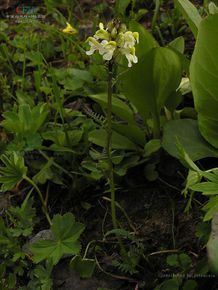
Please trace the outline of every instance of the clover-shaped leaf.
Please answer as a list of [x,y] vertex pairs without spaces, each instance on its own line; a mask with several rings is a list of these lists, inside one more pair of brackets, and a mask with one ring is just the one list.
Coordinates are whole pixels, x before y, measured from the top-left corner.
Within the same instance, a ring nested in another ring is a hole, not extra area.
[[58,214],[53,217],[52,223],[51,230],[53,237],[52,239],[42,240],[37,241],[30,245],[30,248],[33,254],[33,260],[36,264],[42,261],[42,260],[51,259],[53,265],[57,264],[61,257],[65,254],[75,255],[79,253],[81,248],[80,242],[78,240],[85,227],[83,224],[76,222],[74,217],[71,213],[67,213],[62,216]]

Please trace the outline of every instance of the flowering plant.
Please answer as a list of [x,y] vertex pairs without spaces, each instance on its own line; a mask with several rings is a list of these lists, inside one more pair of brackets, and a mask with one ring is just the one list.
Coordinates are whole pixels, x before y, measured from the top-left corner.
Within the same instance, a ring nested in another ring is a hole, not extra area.
[[119,55],[125,55],[128,61],[128,67],[132,67],[132,64],[138,62],[138,58],[135,54],[135,46],[139,41],[139,36],[138,32],[127,31],[126,25],[122,24],[114,25],[113,23],[109,23],[107,27],[104,27],[103,23],[99,23],[99,30],[97,30],[93,37],[89,37],[87,40],[90,46],[90,50],[86,52],[87,55],[91,55],[96,51],[102,56],[104,60],[109,61]]
[[73,27],[72,27],[70,23],[67,22],[66,24],[67,26],[61,31],[67,34],[76,34],[77,32],[77,30]]

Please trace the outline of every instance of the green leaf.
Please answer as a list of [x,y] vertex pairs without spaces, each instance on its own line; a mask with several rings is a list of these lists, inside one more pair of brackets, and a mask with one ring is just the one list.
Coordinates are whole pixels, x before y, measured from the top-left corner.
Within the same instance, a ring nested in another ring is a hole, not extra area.
[[[112,148],[115,149],[121,149],[132,150],[136,150],[136,145],[127,138],[126,137],[121,135],[116,132],[113,131],[112,136]],[[103,129],[97,129],[95,130],[90,132],[89,135],[89,141],[99,146],[104,147],[106,146],[107,134],[107,132]]]
[[29,66],[42,66],[44,64],[43,57],[43,56],[40,51],[29,51],[31,52],[26,52],[25,57],[30,60],[30,64],[27,65]]
[[[133,112],[127,104],[116,96],[113,96],[112,103],[112,112],[118,116],[122,119],[129,122],[130,123],[135,123]],[[89,97],[93,100],[100,104],[103,109],[106,109],[107,107],[107,95],[105,94],[101,94],[97,95],[90,95]]]
[[79,89],[82,89],[85,82],[92,82],[92,78],[90,73],[88,71],[70,68],[63,68],[59,69],[54,69],[50,72],[57,81],[59,83],[64,86],[65,89],[75,91]]
[[198,129],[197,121],[189,119],[182,119],[180,120],[175,120],[167,122],[164,127],[162,144],[164,149],[171,155],[179,159],[180,159],[179,153],[176,144],[180,143],[191,159],[191,160],[195,161],[203,158],[210,157],[218,157],[218,150],[215,149],[208,143],[203,139]]
[[201,173],[203,174],[202,175],[210,181],[217,183],[218,183],[218,169],[216,168],[212,169],[210,169],[210,172],[205,171]]
[[131,235],[129,231],[122,229],[115,229],[108,231],[104,236],[104,238],[108,237],[110,235],[116,235],[127,238],[128,236],[128,239]]
[[197,36],[199,26],[202,20],[202,19],[196,7],[188,0],[175,0],[175,3],[177,7],[178,7],[193,33],[196,39]]
[[154,163],[149,163],[147,164],[146,165],[144,170],[145,176],[148,179],[146,180],[153,181],[157,180],[157,179],[159,175],[156,168],[156,164]]
[[2,116],[6,119],[1,122],[1,124],[4,128],[10,132],[17,134],[19,133],[25,136],[27,133],[32,134],[37,132],[43,124],[48,114],[48,109],[46,104],[40,104],[32,108],[27,104],[23,104],[19,106],[19,108],[18,113],[12,112],[5,112]]
[[13,189],[23,178],[26,174],[27,172],[27,168],[24,164],[24,160],[22,156],[20,156],[15,152],[12,153],[7,155],[6,154],[2,155],[0,159],[5,166],[4,167],[0,167],[0,177],[1,191],[5,191]]
[[115,9],[116,13],[120,14],[121,15],[125,15],[125,13],[126,9],[131,2],[133,0],[117,0],[115,5]]
[[134,155],[127,157],[123,159],[119,165],[115,166],[114,170],[116,171],[114,172],[120,176],[124,176],[129,168],[131,168],[137,166],[139,163],[139,159],[141,158],[137,155]]
[[149,141],[145,144],[144,148],[145,152],[145,157],[149,157],[153,154],[157,152],[161,147],[161,143],[159,139],[153,139]]
[[74,269],[78,274],[79,272],[80,277],[83,278],[91,278],[94,272],[96,264],[95,260],[91,259],[87,259],[80,257],[82,256],[77,255],[72,259],[70,263],[70,267]]
[[180,283],[179,279],[174,278],[174,279],[167,280],[165,281],[161,284],[161,288],[159,289],[164,290],[179,290]]
[[192,160],[185,150],[181,143],[178,141],[176,145],[179,154],[179,158],[180,160],[183,164],[183,165],[192,170],[198,173],[199,176],[201,176],[201,171],[197,166]]
[[62,147],[74,146],[78,145],[83,135],[83,130],[80,129],[76,130],[71,130],[67,131],[67,134],[68,138],[67,140],[66,134],[63,129],[55,129],[55,130],[43,132],[42,135],[43,139],[52,141],[57,145],[61,146]]
[[178,257],[180,265],[183,269],[184,270],[188,270],[192,262],[191,258],[187,255],[187,254],[183,253],[178,256]]
[[167,45],[171,48],[172,48],[182,54],[184,53],[185,45],[184,37],[180,36],[181,37],[178,37],[172,41]]
[[136,21],[140,21],[142,17],[146,15],[148,12],[148,10],[146,9],[138,9],[138,10],[135,14],[135,12],[132,14],[130,15],[133,16]]
[[197,290],[198,286],[197,282],[194,280],[187,280],[187,282],[186,280],[182,289],[183,290]]
[[[37,265],[35,269],[34,269],[32,273],[36,277],[37,281],[37,286],[39,282],[40,284],[40,290],[51,290],[53,285],[52,277],[52,270],[53,266],[50,262],[45,264],[47,265],[45,267],[41,265]],[[32,288],[29,289],[33,289],[33,286]],[[32,282],[31,280],[30,283]],[[28,285],[29,287],[29,284]]]
[[179,265],[178,256],[177,254],[172,254],[174,255],[170,255],[168,256],[166,261],[168,265],[174,267]]
[[129,24],[129,29],[132,31],[138,32],[139,34],[139,42],[140,43],[136,44],[136,54],[140,62],[142,57],[146,55],[152,48],[157,47],[159,46],[155,39],[154,39],[152,35],[149,31],[145,29],[145,27],[140,24],[136,21],[132,20]]
[[16,285],[16,274],[14,273],[9,273],[8,278],[8,288],[10,289],[14,289],[14,288]]
[[211,144],[218,149],[218,113],[217,115],[218,107],[218,55],[217,53],[218,49],[218,42],[217,38],[218,28],[218,14],[213,14],[215,15],[210,15],[202,21],[199,28],[199,32],[197,40],[191,62],[190,73],[190,77],[193,94],[195,103],[195,107],[198,113],[198,122],[200,131],[204,138]]
[[[189,188],[197,183],[199,183],[201,179],[201,174],[198,173],[200,172],[192,169],[189,169],[188,175],[186,179],[186,182],[185,187],[182,192],[185,196],[186,198],[188,191]],[[191,167],[190,165],[189,168]]]
[[35,133],[31,134],[31,133],[27,135],[25,139],[26,141],[26,146],[27,144],[26,150],[31,151],[35,149],[37,149],[41,147],[42,143],[42,139],[39,133]]
[[206,205],[203,208],[203,209],[206,213],[204,217],[204,221],[208,221],[211,220],[216,213],[217,211],[218,213],[218,196],[216,195],[214,196],[210,196],[210,198]]
[[205,195],[214,195],[218,194],[218,181],[217,183],[213,182],[202,182],[197,184],[196,184],[190,187],[192,190],[201,192]]
[[142,146],[144,146],[145,142],[146,142],[145,137],[145,133],[138,125],[132,124],[122,124],[117,122],[113,122],[112,124],[112,128],[118,133],[122,135],[127,137],[130,140],[136,144]]
[[71,213],[67,213],[62,216],[58,214],[53,217],[52,223],[51,230],[54,237],[52,240],[41,240],[34,243],[29,246],[33,254],[33,259],[36,264],[44,260],[51,259],[53,265],[57,264],[61,257],[65,254],[75,255],[79,253],[81,248],[80,244],[78,240],[81,234],[84,230],[84,225],[76,222],[74,217]]
[[[33,199],[32,197],[30,198],[33,189],[32,188],[24,200],[21,206],[22,207],[10,207],[8,210],[9,214],[10,212],[10,217],[11,221],[14,225],[14,227],[10,229],[10,232],[13,237],[18,237],[22,235],[25,237],[31,235],[33,229],[34,223],[35,214],[35,210],[33,207]],[[23,252],[19,253],[16,253],[22,256]]]
[[53,163],[53,159],[51,158],[41,169],[33,178],[33,179],[36,183],[45,184],[47,180],[51,180],[54,176],[53,171],[52,173],[51,167]]
[[147,52],[136,65],[135,65],[126,73],[121,76],[120,81],[121,88],[127,98],[131,101],[138,111],[145,122],[152,114],[152,117],[159,120],[161,108],[163,108],[166,102],[179,85],[181,78],[182,68],[180,60],[176,53],[169,48],[157,47]]

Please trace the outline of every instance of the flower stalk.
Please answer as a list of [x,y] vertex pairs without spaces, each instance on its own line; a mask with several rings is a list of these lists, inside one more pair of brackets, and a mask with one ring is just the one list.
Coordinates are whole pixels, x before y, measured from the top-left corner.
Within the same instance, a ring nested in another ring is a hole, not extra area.
[[[106,150],[108,165],[107,175],[111,196],[111,212],[113,228],[118,229],[117,217],[116,212],[116,195],[114,179],[114,171],[112,159],[112,108],[113,86],[113,60],[112,60],[108,62],[108,88],[107,109],[107,135],[106,146]],[[121,256],[124,258],[122,259],[128,261],[128,256],[125,248],[119,235],[117,235],[117,237],[121,252]]]
[[115,193],[114,176],[112,158],[111,154],[112,134],[112,104],[113,86],[112,81],[113,83],[113,62],[109,60],[108,67],[108,89],[107,110],[107,135],[106,146],[106,150],[108,161],[108,180],[110,188],[111,196],[111,211],[113,227],[115,230],[118,226],[117,225],[116,211],[115,198]]
[[[111,212],[113,228],[118,229],[119,228],[116,214],[116,193],[114,179],[114,169],[112,159],[112,108],[113,86],[113,80],[114,64],[116,64],[117,58],[120,56],[125,56],[128,63],[129,69],[134,64],[138,62],[138,59],[135,53],[135,46],[139,41],[139,36],[138,32],[127,31],[127,28],[125,24],[122,24],[116,21],[113,21],[108,24],[106,28],[104,27],[103,23],[99,23],[99,28],[93,36],[88,38],[87,41],[90,47],[86,54],[89,56],[95,53],[99,53],[106,62],[108,66],[108,79],[107,102],[107,113],[106,120],[107,118],[106,129],[107,133],[106,142],[107,166],[106,175],[111,195]],[[123,260],[130,265],[131,261],[121,239],[120,235],[117,232],[116,236],[120,247],[120,253]]]

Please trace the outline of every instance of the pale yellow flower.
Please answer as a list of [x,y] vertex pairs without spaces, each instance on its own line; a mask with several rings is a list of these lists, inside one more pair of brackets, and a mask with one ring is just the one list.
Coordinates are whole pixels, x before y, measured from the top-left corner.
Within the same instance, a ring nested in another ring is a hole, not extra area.
[[100,42],[93,37],[89,37],[88,40],[90,46],[90,50],[86,52],[87,55],[91,55],[96,51],[98,51],[100,55],[102,55],[104,60],[111,60],[113,56],[113,54],[116,48],[116,42],[114,41],[110,41],[104,40]]
[[66,24],[68,25],[61,31],[67,34],[76,34],[77,32],[77,30],[71,26],[71,24],[67,22]]
[[138,61],[138,59],[136,55],[135,54],[135,47],[124,47],[126,48],[121,48],[120,50],[121,54],[125,55],[128,61],[128,67],[132,67],[133,62],[134,63],[136,64]]
[[115,26],[111,23],[105,29],[103,23],[99,23],[99,28],[93,36],[88,38],[88,41],[90,48],[86,53],[87,55],[91,55],[97,52],[102,56],[104,60],[109,61],[114,57],[120,54],[124,55],[128,62],[128,67],[132,67],[132,65],[137,63],[138,59],[135,53],[135,46],[139,41],[139,33],[137,32],[127,31],[126,26],[121,24],[120,27]]
[[104,27],[103,23],[99,23],[99,30],[97,30],[94,36],[96,39],[100,39],[109,40],[110,36],[110,35],[107,30],[108,29],[104,29]]

